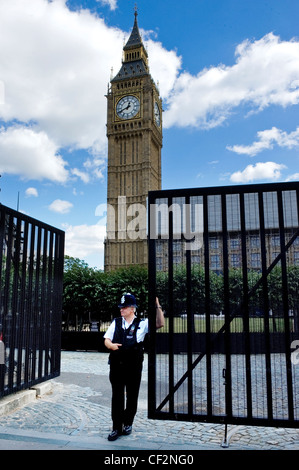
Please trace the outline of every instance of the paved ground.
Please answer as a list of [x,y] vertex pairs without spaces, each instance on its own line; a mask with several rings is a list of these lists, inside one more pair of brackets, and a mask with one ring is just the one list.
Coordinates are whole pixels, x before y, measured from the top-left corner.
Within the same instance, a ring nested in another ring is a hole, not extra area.
[[[123,436],[113,443],[107,442],[107,436],[111,430],[110,406],[111,392],[108,376],[109,368],[107,361],[108,356],[104,353],[82,352],[70,352],[62,351],[61,376],[51,381],[51,393],[43,395],[39,398],[0,417],[0,450],[56,449],[75,450],[147,450],[182,451],[214,450],[227,451],[222,446],[224,435],[224,426],[219,424],[194,423],[186,422],[151,420],[147,419],[147,363],[145,359],[138,411],[134,424],[133,433],[129,436]],[[238,426],[240,427],[229,426],[228,430],[231,435],[228,450],[299,450],[299,430],[291,429]]]

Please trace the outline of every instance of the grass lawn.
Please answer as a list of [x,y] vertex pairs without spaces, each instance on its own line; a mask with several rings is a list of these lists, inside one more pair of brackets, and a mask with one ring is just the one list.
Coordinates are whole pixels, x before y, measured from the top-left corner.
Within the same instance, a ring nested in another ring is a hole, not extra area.
[[[249,332],[263,332],[265,326],[264,322],[264,318],[258,318],[254,317],[249,319]],[[187,318],[174,317],[173,322],[173,331],[176,333],[182,333],[187,332]],[[284,318],[270,318],[269,324],[270,332],[284,332]],[[230,324],[230,328],[231,332],[239,333],[244,331],[243,318],[237,317],[232,320]],[[196,333],[202,333],[206,332],[206,320],[204,314],[202,318],[196,317],[194,320],[194,328]],[[219,317],[211,317],[211,332],[218,332],[223,325],[225,321],[223,316]],[[167,316],[165,319],[165,326],[157,331],[162,333],[169,332],[169,319]],[[292,331],[293,322],[290,318],[290,326]]]

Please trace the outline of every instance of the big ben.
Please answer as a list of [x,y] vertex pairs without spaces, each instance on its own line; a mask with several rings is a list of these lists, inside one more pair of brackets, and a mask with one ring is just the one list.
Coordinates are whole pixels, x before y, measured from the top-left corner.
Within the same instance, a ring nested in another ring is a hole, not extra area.
[[147,267],[148,259],[146,219],[148,191],[161,189],[162,110],[162,102],[156,85],[150,74],[148,62],[148,55],[142,41],[137,22],[137,11],[135,11],[135,19],[131,34],[123,49],[123,58],[120,70],[110,81],[107,96],[107,127],[108,149],[107,202],[107,236],[105,242],[105,257],[104,261],[105,271],[111,271],[119,268],[137,265]]

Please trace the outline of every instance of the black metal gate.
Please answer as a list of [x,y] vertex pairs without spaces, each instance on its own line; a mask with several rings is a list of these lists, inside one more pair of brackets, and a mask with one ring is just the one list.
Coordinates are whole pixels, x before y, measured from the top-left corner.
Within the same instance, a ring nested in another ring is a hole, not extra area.
[[64,232],[4,206],[0,204],[0,281],[1,285],[0,310],[0,397],[4,396],[54,377],[60,375],[60,352],[63,274],[64,244]]
[[[270,426],[299,427],[299,223],[299,182],[160,191],[149,192],[149,307],[150,329],[149,354],[149,418],[182,420]],[[155,331],[155,295],[165,310],[165,325],[163,329]]]

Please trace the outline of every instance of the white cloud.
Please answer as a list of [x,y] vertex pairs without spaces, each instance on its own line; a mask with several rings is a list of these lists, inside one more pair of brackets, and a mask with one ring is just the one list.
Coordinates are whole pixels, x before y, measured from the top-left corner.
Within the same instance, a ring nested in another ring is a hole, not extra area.
[[104,178],[103,171],[106,163],[104,158],[94,157],[96,158],[86,160],[83,165],[86,170],[88,171],[98,179],[102,179]]
[[288,182],[289,181],[298,181],[299,179],[299,173],[294,173],[296,174],[293,174],[288,177],[287,177],[286,181]]
[[276,143],[280,147],[284,147],[290,149],[299,146],[299,126],[295,131],[288,133],[281,130],[273,126],[272,129],[261,131],[257,133],[258,140],[247,146],[241,145],[228,146],[227,149],[236,153],[240,154],[244,154],[252,156],[256,155],[264,150],[272,149]]
[[281,176],[281,170],[286,168],[286,166],[282,164],[278,164],[274,162],[266,162],[264,163],[260,162],[253,165],[249,165],[242,171],[238,171],[234,173],[230,176],[230,180],[234,183],[246,183],[251,182],[257,180],[278,180]]
[[[64,183],[75,175],[87,182],[93,177],[102,178],[107,155],[106,120],[106,94],[112,66],[115,75],[121,66],[124,31],[106,25],[103,19],[86,9],[71,11],[66,7],[66,0],[30,0],[30,9],[24,0],[11,0],[7,2],[0,1],[0,44],[1,82],[5,91],[4,103],[0,108],[0,117],[8,124],[0,132],[0,171],[35,179],[49,179],[57,183]],[[197,76],[181,71],[182,59],[176,52],[166,50],[161,43],[151,39],[152,32],[142,31],[149,54],[150,69],[154,79],[159,82],[160,93],[164,99],[164,128],[176,125],[209,128],[222,124],[234,109],[241,105],[246,105],[256,112],[272,104],[286,106],[299,103],[299,44],[298,40],[284,41],[271,33],[256,41],[245,41],[236,47],[236,63],[232,66],[221,65],[202,70]],[[298,142],[298,131],[284,136],[282,131],[273,129],[259,134],[257,142],[248,147],[248,151],[257,152],[272,144],[285,145],[290,138]],[[80,168],[73,168],[70,150],[68,163],[59,155],[61,148],[88,149],[94,160]],[[102,0],[112,9],[117,8],[117,1]],[[236,150],[237,146],[229,148]]]
[[149,40],[146,42],[148,50],[150,67],[150,71],[155,81],[158,86],[161,97],[166,99],[170,95],[172,91],[178,76],[179,71],[181,67],[182,62],[182,58],[177,56],[176,51],[169,51],[163,48],[162,44],[160,42],[156,42]]
[[[54,156],[59,149],[67,147],[71,149],[88,149],[93,157],[107,155],[106,120],[106,94],[112,66],[115,75],[121,66],[124,32],[117,28],[109,27],[105,24],[104,20],[86,9],[71,11],[66,7],[66,0],[30,0],[30,5],[22,0],[10,0],[9,2],[0,1],[0,40],[1,86],[0,91],[5,89],[5,99],[0,108],[0,117],[10,126],[13,120],[30,127],[34,127],[35,133],[47,136],[49,142],[53,143]],[[149,40],[151,73],[160,81],[161,92],[165,96],[169,93],[177,76],[180,60],[174,52],[163,49],[162,45]],[[31,177],[38,177],[45,174],[45,166],[41,159],[35,163],[35,173]],[[48,161],[51,178],[58,182],[64,182],[68,176],[66,171],[60,170],[56,179],[52,173],[52,168]],[[103,178],[103,166],[92,168],[93,177]],[[114,10],[118,4],[115,0],[103,1]],[[19,174],[28,177],[26,169],[21,164]],[[71,151],[69,162],[71,168]],[[14,170],[17,165],[12,162]],[[32,133],[33,140],[37,137]]]
[[38,193],[37,189],[33,187],[30,187],[26,189],[25,194],[26,197],[32,197],[30,196],[37,197],[38,197]]
[[1,109],[2,117],[8,121],[15,118],[22,122],[34,121],[59,147],[70,146],[77,148],[86,148],[106,145],[105,126],[105,113],[106,103],[105,94],[111,66],[114,60],[120,63],[123,33],[119,30],[107,27],[102,19],[92,15],[88,10],[69,11],[64,0],[55,0],[51,2],[44,0],[30,0],[30,9],[27,2],[20,0],[12,0],[8,2],[0,2],[0,41],[2,46],[0,51],[1,77],[5,85],[5,102]]
[[0,132],[0,172],[11,174],[20,175],[26,179],[35,179],[40,180],[47,179],[59,183],[64,183],[68,178],[68,172],[65,168],[66,162],[57,154],[58,150],[57,146],[48,136],[44,131],[37,131],[31,128],[22,126],[11,126],[6,129],[1,127]]
[[232,66],[221,65],[205,69],[195,76],[185,72],[179,76],[167,101],[168,107],[164,117],[164,126],[169,127],[174,125],[181,126],[192,126],[206,128],[214,127],[223,123],[234,109],[241,105],[247,105],[251,110],[259,111],[271,105],[276,105],[284,107],[299,103],[299,41],[294,40],[288,41],[283,41],[277,36],[271,33],[258,40],[253,42],[247,40],[236,47],[236,63]]
[[88,173],[82,171],[76,168],[75,168],[73,169],[72,169],[71,173],[75,176],[79,177],[84,183],[88,183],[90,179]]
[[108,5],[109,6],[111,10],[115,10],[117,6],[117,0],[95,0],[104,5]]
[[57,199],[56,199],[49,205],[49,209],[54,212],[65,214],[69,212],[73,206],[73,205],[71,202],[63,200]]
[[81,259],[85,259],[89,256],[94,254],[97,256],[103,254],[104,247],[103,244],[104,238],[106,234],[106,226],[97,224],[95,225],[88,225],[84,224],[84,225],[73,226],[69,225],[64,225],[65,235],[65,253],[70,256],[77,257]]

